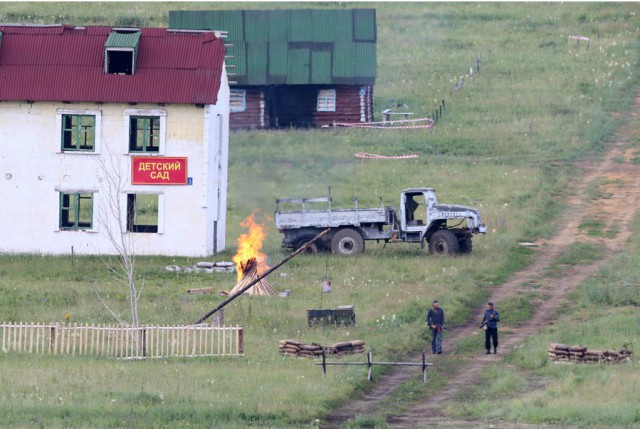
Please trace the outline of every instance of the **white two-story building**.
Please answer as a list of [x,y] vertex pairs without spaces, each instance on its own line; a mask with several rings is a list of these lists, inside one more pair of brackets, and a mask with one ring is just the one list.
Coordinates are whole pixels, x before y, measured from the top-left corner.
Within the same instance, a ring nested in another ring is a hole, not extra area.
[[116,244],[124,242],[138,255],[206,256],[224,250],[225,242],[228,150],[229,91],[223,41],[210,31],[174,31],[158,28],[128,28],[0,25],[0,253],[83,254],[116,254]]

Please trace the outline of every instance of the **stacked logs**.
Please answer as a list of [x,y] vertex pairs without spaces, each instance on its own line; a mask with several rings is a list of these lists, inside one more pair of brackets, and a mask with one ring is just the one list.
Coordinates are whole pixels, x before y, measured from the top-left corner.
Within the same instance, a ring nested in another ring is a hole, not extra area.
[[548,350],[548,358],[553,361],[562,361],[584,363],[616,363],[630,360],[631,351],[625,348],[616,351],[607,349],[603,351],[589,350],[585,346],[579,345],[570,346],[557,343],[550,343]]
[[356,340],[336,343],[330,346],[323,346],[316,343],[306,344],[294,339],[288,339],[279,341],[279,348],[282,355],[289,356],[314,357],[323,355],[323,351],[328,355],[338,356],[364,352],[364,348],[365,342],[362,340]]

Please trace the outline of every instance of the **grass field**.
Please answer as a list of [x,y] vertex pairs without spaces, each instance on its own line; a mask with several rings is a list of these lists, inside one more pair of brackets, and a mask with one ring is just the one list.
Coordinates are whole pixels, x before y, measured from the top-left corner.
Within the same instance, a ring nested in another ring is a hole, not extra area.
[[[166,26],[169,10],[219,8],[376,7],[378,28],[378,73],[375,102],[376,114],[393,102],[405,102],[417,115],[430,115],[444,98],[447,107],[442,121],[431,131],[294,130],[231,133],[227,251],[215,260],[230,260],[244,218],[255,210],[268,231],[264,249],[272,265],[286,256],[271,217],[276,198],[325,196],[330,185],[336,202],[349,207],[352,196],[358,196],[360,206],[395,204],[403,187],[435,186],[440,201],[479,207],[490,233],[475,240],[473,254],[459,258],[433,259],[417,246],[367,244],[367,252],[354,259],[302,256],[295,258],[269,279],[275,289],[293,291],[287,299],[242,297],[225,309],[225,322],[245,327],[245,358],[121,362],[112,360],[0,354],[0,427],[24,427],[173,427],[311,427],[335,406],[360,393],[367,384],[365,369],[332,367],[324,380],[312,360],[284,358],[278,354],[278,340],[289,338],[325,344],[362,338],[378,358],[396,359],[425,347],[424,316],[431,300],[438,297],[452,326],[465,320],[492,287],[529,261],[529,251],[517,245],[553,234],[553,221],[561,211],[566,184],[575,172],[566,162],[597,155],[638,89],[640,46],[635,3],[138,3],[1,3],[0,22],[18,22]],[[635,367],[583,368],[561,375],[536,353],[509,356],[509,371],[496,370],[494,397],[504,399],[496,412],[479,399],[462,408],[461,415],[473,418],[499,417],[512,421],[601,424],[614,408],[598,402],[597,396],[581,401],[595,386],[605,386],[610,403],[623,408],[616,422],[629,427],[639,420],[629,404],[638,400]],[[114,322],[95,297],[95,287],[125,316],[127,309],[126,289],[109,276],[100,257],[76,258],[72,267],[69,257],[0,255],[0,314],[9,321],[63,321],[68,313],[72,322]],[[601,281],[584,284],[559,330],[532,338],[526,347],[537,350],[553,339],[599,346],[595,327],[602,316],[610,329],[632,336],[620,327],[637,324],[638,291],[625,285],[636,285],[639,249],[631,245]],[[194,265],[195,259],[150,257],[137,259],[137,283],[143,286],[139,315],[142,324],[185,324],[194,321],[223,298],[211,295],[186,295],[191,287],[232,288],[236,276],[172,273],[163,270],[167,264]],[[351,328],[320,329],[306,327],[306,309],[354,304],[358,325]],[[355,159],[352,154],[362,151],[391,155],[419,153],[415,160],[376,161]],[[533,372],[543,380],[556,379],[553,385],[511,398],[527,389],[526,374]],[[590,37],[589,50],[567,39],[576,33]],[[554,389],[576,392],[571,403],[559,401]],[[572,249],[579,257],[600,258],[597,249]],[[321,296],[321,282],[327,276],[333,280],[333,293]],[[409,385],[398,395],[427,394],[427,389]],[[601,305],[617,306],[590,320],[584,318]],[[512,303],[521,319],[528,314],[522,303]],[[468,75],[480,54],[481,68],[471,79]],[[454,84],[466,75],[465,85],[454,94]]]

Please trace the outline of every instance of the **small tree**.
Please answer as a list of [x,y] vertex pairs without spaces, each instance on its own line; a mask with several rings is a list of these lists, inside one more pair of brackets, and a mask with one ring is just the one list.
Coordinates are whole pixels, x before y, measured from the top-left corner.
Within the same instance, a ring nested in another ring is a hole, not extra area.
[[[131,325],[134,329],[134,336],[138,349],[140,349],[138,307],[139,293],[136,288],[135,281],[135,241],[134,234],[128,232],[123,221],[126,217],[126,207],[123,203],[127,181],[127,176],[123,172],[117,156],[110,154],[107,160],[101,158],[98,162],[101,186],[104,197],[97,214],[98,222],[105,232],[106,236],[117,255],[118,262],[115,266],[104,259],[105,264],[109,270],[120,282],[128,287],[130,309],[131,313]],[[100,295],[98,291],[94,289],[101,302],[110,313],[122,324],[129,325],[114,311]]]

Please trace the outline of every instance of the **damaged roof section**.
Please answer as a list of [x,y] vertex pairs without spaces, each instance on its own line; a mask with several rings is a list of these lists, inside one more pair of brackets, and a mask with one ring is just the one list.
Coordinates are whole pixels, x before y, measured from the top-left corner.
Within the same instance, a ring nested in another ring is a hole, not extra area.
[[[158,28],[125,29],[106,27],[77,27],[66,25],[48,26],[0,25],[0,101],[34,101],[105,102],[195,104],[216,104],[224,66],[225,50],[223,41],[211,31],[181,32]],[[114,52],[113,64],[109,62],[108,52]],[[118,66],[112,69],[109,64]]]
[[220,10],[198,11],[169,11],[169,28],[224,30],[228,33],[227,42],[231,44],[228,54],[233,57],[229,63],[234,65],[235,81],[240,85],[319,84],[374,85],[376,75],[376,9],[292,9],[288,10]]

